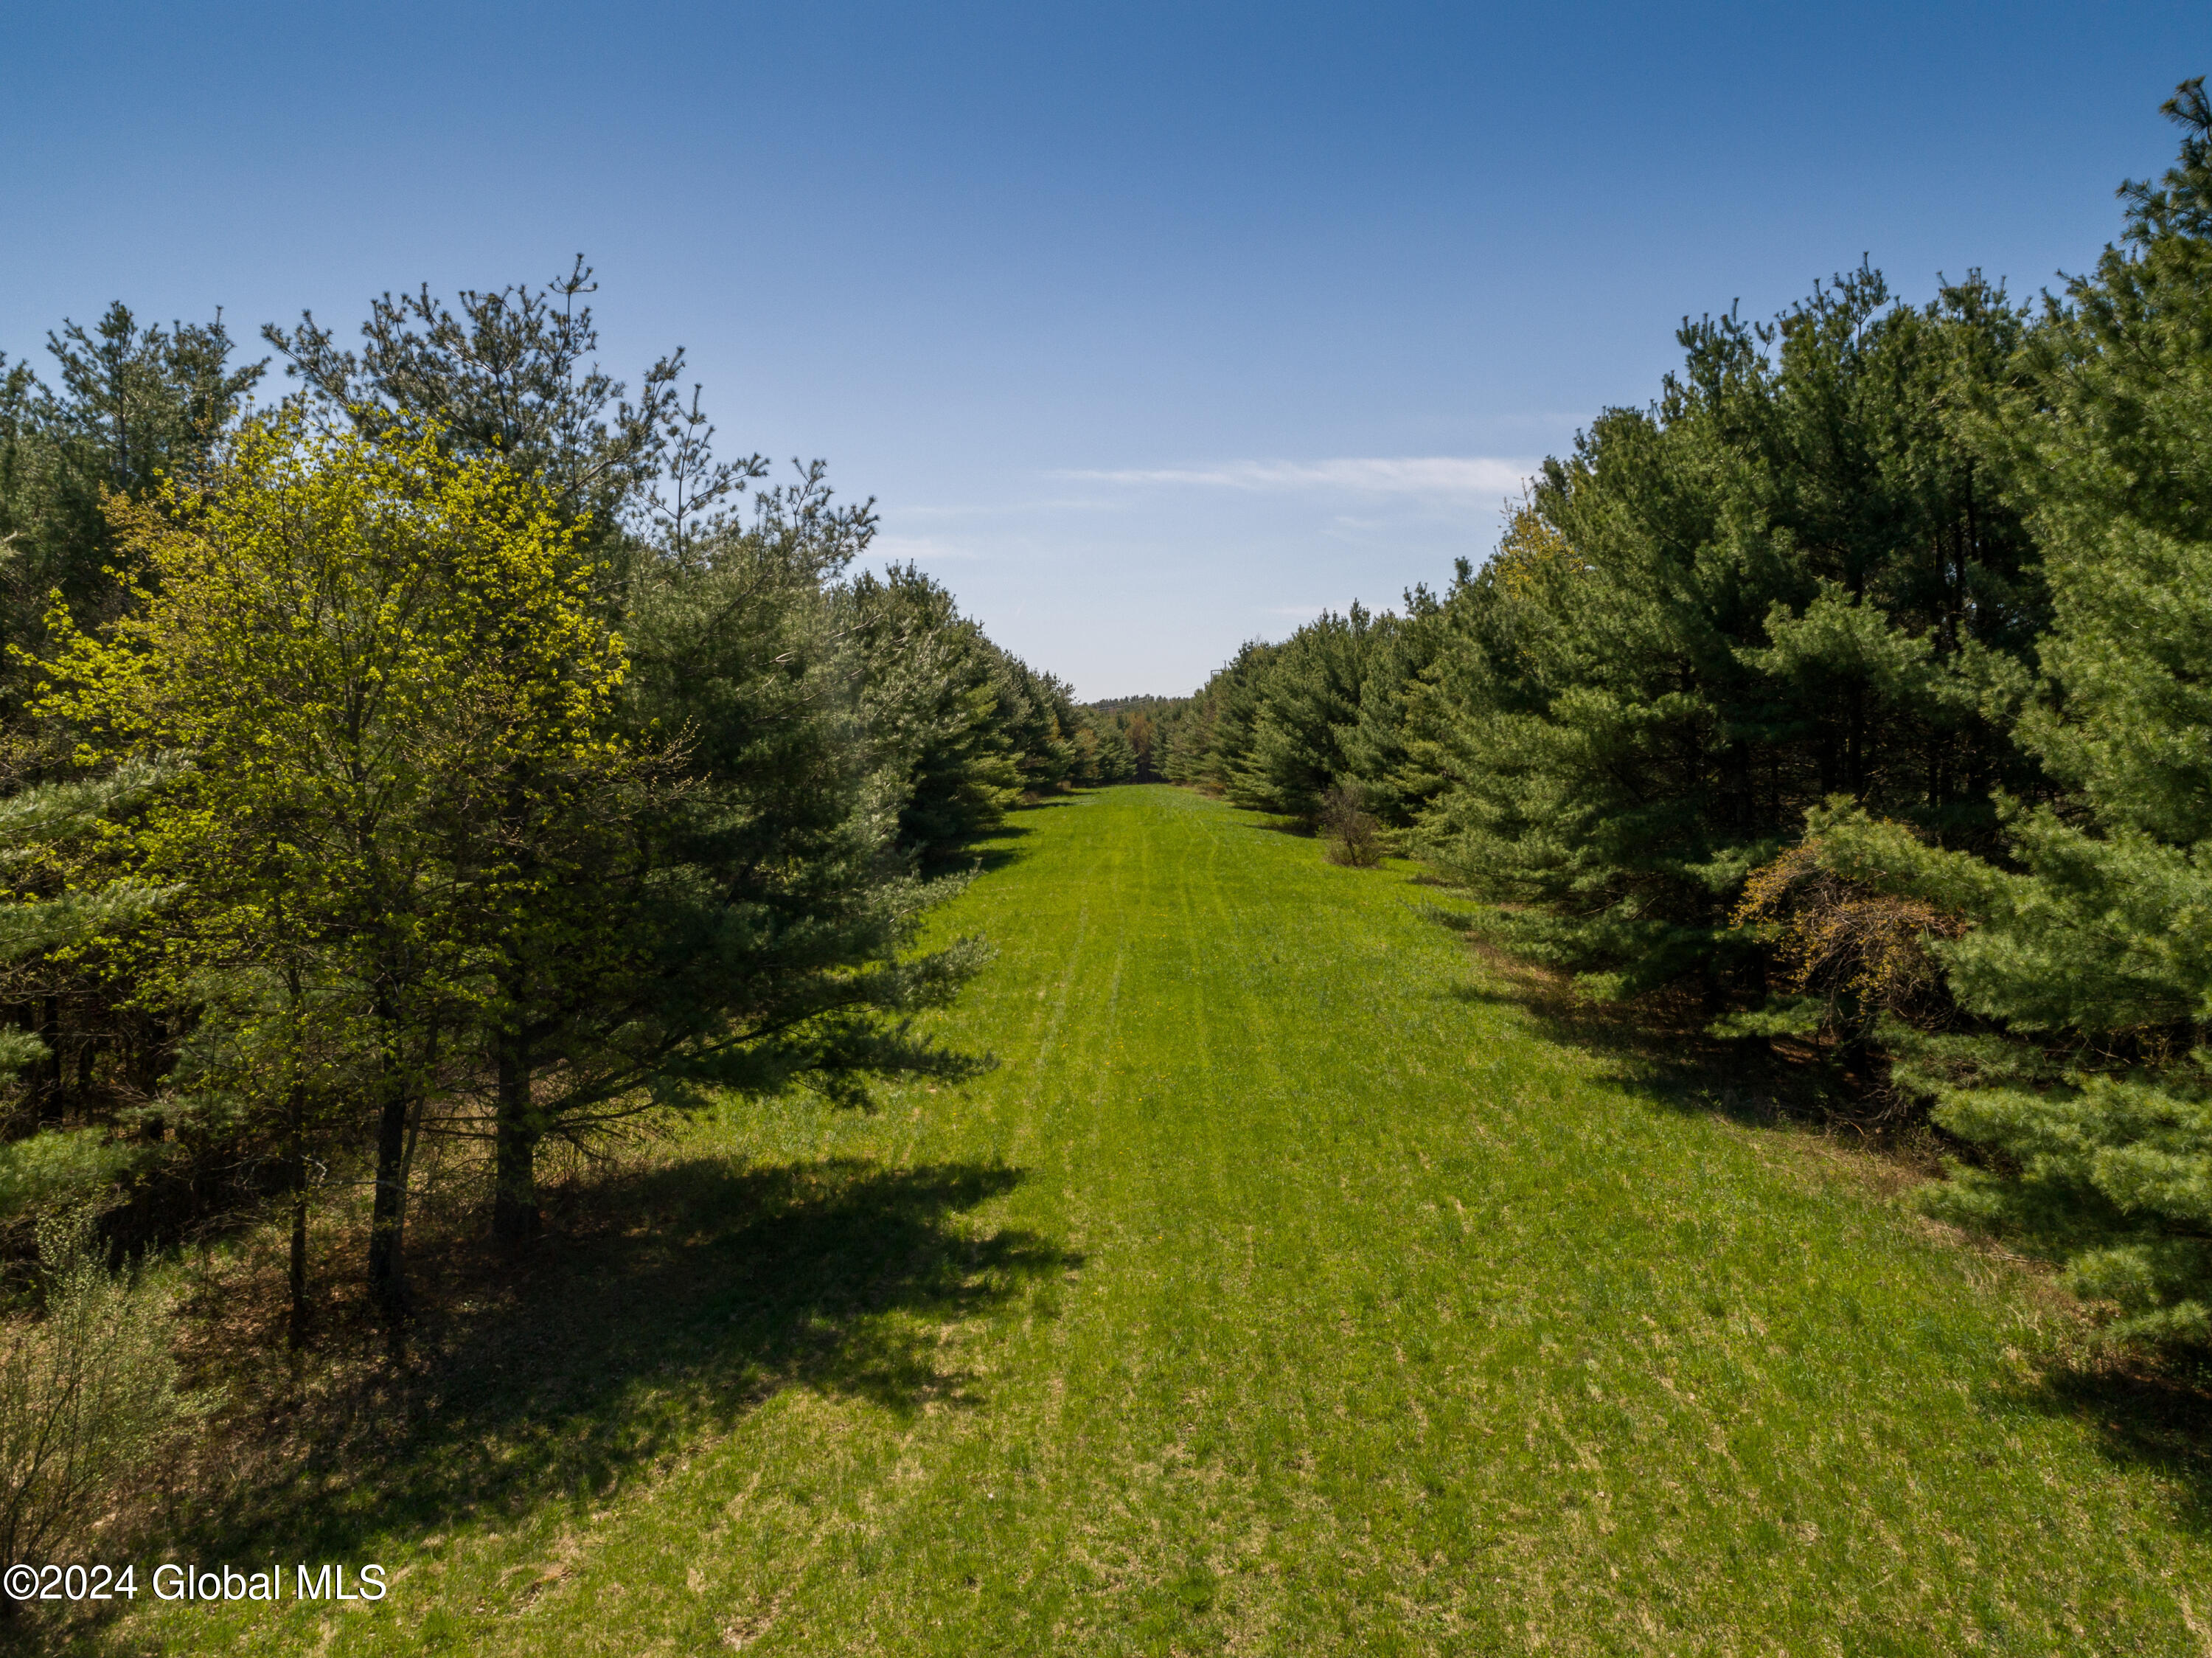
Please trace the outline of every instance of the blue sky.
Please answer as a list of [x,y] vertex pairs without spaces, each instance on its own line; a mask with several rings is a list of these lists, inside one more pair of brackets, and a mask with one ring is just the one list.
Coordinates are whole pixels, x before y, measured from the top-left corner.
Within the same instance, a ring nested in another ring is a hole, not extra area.
[[1005,643],[1091,695],[1189,690],[1247,637],[1279,637],[1323,606],[1383,602],[1491,549],[1514,480],[1604,406],[1650,397],[1685,313],[1775,310],[1866,253],[1909,298],[1975,265],[2028,292],[2087,264],[2118,224],[2113,186],[2164,167],[2174,143],[2154,107],[2184,76],[2212,70],[2212,14],[2201,5],[722,5],[108,6],[93,3],[0,9],[0,350],[32,357],[64,315],[88,321],[115,297],[154,319],[224,313],[242,334],[307,308],[350,332],[374,291],[544,280],[584,251],[601,276],[597,309],[610,363],[628,374],[682,343],[730,448],[827,459],[844,491],[878,500],[884,556],[920,561]]

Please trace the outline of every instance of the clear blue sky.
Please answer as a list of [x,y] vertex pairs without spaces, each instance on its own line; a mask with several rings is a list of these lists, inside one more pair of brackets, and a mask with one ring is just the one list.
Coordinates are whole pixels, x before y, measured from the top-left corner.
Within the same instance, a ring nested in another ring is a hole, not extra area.
[[1650,398],[1686,312],[1777,309],[1865,252],[1909,297],[1974,265],[2028,291],[2088,262],[2118,225],[2112,186],[2166,165],[2174,141],[2154,108],[2179,79],[2212,69],[2212,13],[2201,4],[1829,5],[730,4],[107,5],[88,1],[0,9],[0,350],[39,356],[46,329],[123,298],[143,316],[204,318],[219,304],[242,334],[309,308],[349,333],[376,290],[544,280],[582,250],[600,271],[598,314],[611,364],[631,375],[662,348],[685,344],[731,448],[828,459],[843,490],[878,499],[885,555],[920,560],[1006,644],[1090,695],[1190,690],[1246,637],[1279,637],[1322,606],[1382,602],[1494,545],[1503,494],[1602,405]]

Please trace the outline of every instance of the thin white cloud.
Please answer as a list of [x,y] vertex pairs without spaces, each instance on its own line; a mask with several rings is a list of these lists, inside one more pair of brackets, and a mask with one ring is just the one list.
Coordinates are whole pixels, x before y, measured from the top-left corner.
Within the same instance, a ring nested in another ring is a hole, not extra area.
[[1072,497],[1022,500],[981,504],[947,505],[902,505],[896,509],[902,518],[927,518],[963,520],[1062,511],[1126,511],[1127,501],[1093,497]]
[[936,537],[878,534],[870,542],[871,558],[901,564],[974,560],[982,556],[976,552]]
[[1496,497],[1517,493],[1535,468],[1527,462],[1497,457],[1346,458],[1313,461],[1246,460],[1207,466],[1068,472],[1060,476],[1124,485],[1178,485],[1227,488],[1255,492],[1333,491],[1367,495],[1421,497]]

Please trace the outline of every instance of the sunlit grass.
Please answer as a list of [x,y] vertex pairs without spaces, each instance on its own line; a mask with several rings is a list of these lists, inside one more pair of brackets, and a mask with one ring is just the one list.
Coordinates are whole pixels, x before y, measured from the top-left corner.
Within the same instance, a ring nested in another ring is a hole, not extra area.
[[1408,869],[1346,870],[1251,815],[1168,789],[1119,789],[1030,811],[943,926],[990,934],[1000,958],[940,1031],[1003,1062],[966,1088],[889,1090],[869,1116],[787,1102],[732,1110],[617,1192],[641,1224],[553,1246],[529,1284],[440,1354],[443,1387],[406,1439],[197,1533],[245,1553],[383,1562],[395,1587],[368,1608],[137,1606],[83,1639],[103,1651],[665,1653],[2197,1653],[2212,1650],[2203,1439],[2157,1440],[2138,1403],[2051,1370],[2073,1317],[2031,1273],[1921,1223],[1866,1168],[1802,1131],[1714,1110],[1632,1056],[1562,1040],[1433,917]]

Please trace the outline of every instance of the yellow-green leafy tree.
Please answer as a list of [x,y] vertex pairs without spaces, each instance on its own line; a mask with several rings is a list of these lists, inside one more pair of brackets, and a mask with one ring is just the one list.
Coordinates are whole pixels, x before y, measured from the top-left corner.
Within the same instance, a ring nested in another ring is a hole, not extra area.
[[[426,1112],[516,1015],[506,1003],[547,954],[589,957],[591,930],[571,912],[621,832],[620,796],[639,770],[612,717],[626,655],[593,594],[599,567],[543,490],[495,458],[453,459],[435,432],[323,435],[287,415],[248,424],[204,481],[115,508],[132,592],[119,619],[87,633],[58,614],[45,707],[70,725],[88,768],[170,755],[181,766],[118,834],[141,880],[179,889],[161,937],[161,974],[171,992],[203,1011],[202,1065],[246,1108],[283,1120],[297,1149],[311,1115],[366,1142],[374,1186],[368,1266],[372,1295],[389,1315],[404,1306],[404,1242],[410,1167]],[[295,1255],[305,1186],[295,1158]],[[526,1120],[527,1097],[500,1103]]]

